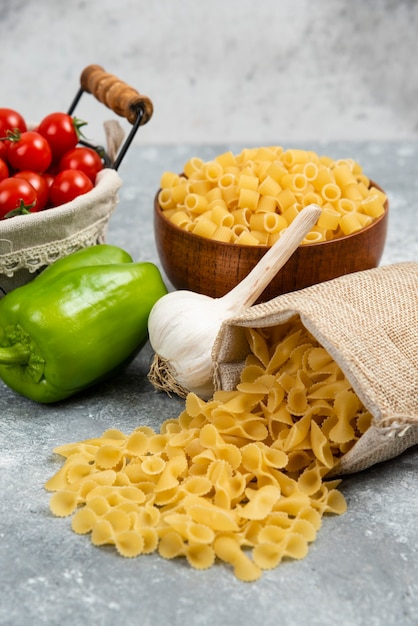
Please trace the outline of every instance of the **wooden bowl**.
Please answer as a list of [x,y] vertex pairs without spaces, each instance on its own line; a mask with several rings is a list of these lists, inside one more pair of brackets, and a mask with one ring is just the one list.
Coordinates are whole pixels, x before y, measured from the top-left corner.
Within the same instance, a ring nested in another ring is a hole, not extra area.
[[[185,289],[217,298],[226,294],[248,274],[266,252],[268,248],[264,246],[254,246],[231,244],[210,240],[184,230],[170,222],[165,216],[158,202],[158,191],[154,201],[154,231],[157,250],[163,268],[169,280],[176,289]],[[333,240],[300,245],[260,297],[258,302],[267,301],[281,294],[297,290],[350,273],[377,267],[383,252],[386,239],[389,207],[386,200],[384,214],[378,218],[369,226],[353,234]]]

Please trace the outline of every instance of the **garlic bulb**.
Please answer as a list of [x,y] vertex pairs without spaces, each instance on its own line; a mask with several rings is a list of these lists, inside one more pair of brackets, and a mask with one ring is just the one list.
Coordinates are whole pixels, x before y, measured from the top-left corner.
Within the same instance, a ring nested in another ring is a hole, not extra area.
[[226,295],[220,298],[215,298],[185,290],[173,291],[159,299],[151,310],[148,322],[149,340],[155,354],[148,377],[155,388],[184,397],[191,391],[204,399],[209,399],[214,393],[213,381],[212,350],[221,326],[224,321],[238,315],[255,302],[280,269],[290,257],[317,220],[321,212],[320,206],[312,204],[302,210],[276,243],[267,252],[248,275]]

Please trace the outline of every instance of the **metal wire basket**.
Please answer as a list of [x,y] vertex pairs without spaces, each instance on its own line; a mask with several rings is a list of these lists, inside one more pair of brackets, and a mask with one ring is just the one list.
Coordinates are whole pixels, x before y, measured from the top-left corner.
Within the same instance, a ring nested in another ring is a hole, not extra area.
[[125,139],[124,132],[116,121],[105,124],[107,139],[107,149],[91,145],[84,140],[79,143],[95,148],[100,153],[104,161],[105,167],[97,176],[95,187],[89,192],[63,205],[28,215],[23,215],[0,221],[0,298],[12,290],[32,280],[34,276],[60,257],[66,256],[81,248],[105,242],[109,220],[118,203],[118,194],[122,181],[118,174],[118,169],[139,127],[149,121],[153,112],[153,106],[151,100],[97,65],[90,65],[83,70],[80,77],[80,87],[68,111],[69,115],[73,113],[83,93],[89,93],[119,116],[123,117],[133,126]]

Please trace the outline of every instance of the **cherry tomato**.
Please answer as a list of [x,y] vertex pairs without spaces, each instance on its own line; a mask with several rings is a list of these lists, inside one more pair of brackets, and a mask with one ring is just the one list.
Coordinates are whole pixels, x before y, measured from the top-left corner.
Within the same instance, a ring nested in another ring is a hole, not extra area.
[[7,149],[6,142],[2,141],[0,141],[0,158],[6,161],[7,157]]
[[37,204],[36,202],[37,211],[44,209],[47,204],[49,197],[49,186],[46,178],[44,174],[39,174],[36,172],[27,170],[23,171],[20,171],[14,174],[14,178],[19,178],[25,180],[31,184],[35,190],[37,195]]
[[85,123],[65,113],[55,112],[46,116],[40,123],[37,130],[49,143],[53,157],[53,161],[57,161],[68,151],[76,147],[80,134],[79,129]]
[[5,161],[4,160],[0,158],[0,181],[5,179],[9,177],[9,170]]
[[43,174],[43,176],[47,184],[49,190],[51,186],[54,181],[56,174],[51,173],[53,172],[48,171]]
[[26,123],[23,117],[16,111],[12,109],[8,108],[0,108],[0,138],[3,138],[7,136],[8,131],[12,131],[17,128],[21,132],[26,132],[27,128]]
[[67,152],[66,152],[60,161],[59,166],[59,170],[74,169],[82,171],[87,175],[94,184],[98,172],[103,169],[103,163],[100,157],[96,151],[87,147],[77,147]]
[[32,185],[25,180],[11,177],[13,178],[7,178],[0,182],[0,219],[4,218],[11,212],[16,212],[16,214],[22,214],[37,211],[36,201],[37,199],[36,192]]
[[52,161],[52,152],[46,139],[41,135],[34,131],[28,131],[23,133],[17,132],[9,136],[7,143],[7,159],[10,165],[16,170],[28,170],[42,172],[48,169]]
[[53,206],[59,206],[68,202],[69,202],[75,198],[90,191],[94,186],[89,177],[82,171],[74,169],[69,169],[60,172],[55,178],[50,188],[50,199]]

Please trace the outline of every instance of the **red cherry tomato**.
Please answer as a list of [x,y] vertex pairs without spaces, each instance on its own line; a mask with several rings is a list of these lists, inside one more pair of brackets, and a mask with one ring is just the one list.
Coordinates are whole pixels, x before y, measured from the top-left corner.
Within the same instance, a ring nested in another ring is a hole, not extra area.
[[48,171],[43,174],[44,177],[47,184],[48,190],[48,197],[47,208],[53,205],[52,204],[50,197],[50,189],[55,179],[55,174],[52,173]]
[[51,173],[53,172],[48,171],[43,174],[43,176],[47,184],[49,190],[51,186],[54,181],[55,177],[56,174]]
[[68,151],[76,147],[80,135],[79,128],[86,123],[78,120],[65,113],[55,112],[46,116],[40,123],[37,130],[49,143],[53,157],[53,161],[57,161]]
[[82,171],[74,169],[69,169],[61,172],[56,176],[50,188],[50,199],[53,206],[59,206],[68,202],[79,196],[89,192],[94,186],[89,177]]
[[7,143],[7,159],[10,165],[16,170],[28,170],[42,172],[48,169],[52,161],[52,153],[48,143],[44,137],[35,131],[28,131],[21,133],[17,132],[9,136]]
[[37,199],[36,192],[32,185],[25,180],[11,177],[13,178],[7,178],[0,182],[0,219],[5,218],[11,212],[15,212],[16,215],[37,211],[36,201]]
[[60,171],[71,169],[76,169],[85,173],[94,184],[98,172],[103,169],[103,163],[100,157],[96,151],[87,147],[77,147],[67,152],[66,152],[60,161],[59,166]]
[[5,161],[1,158],[0,159],[0,181],[5,179],[9,177],[9,170]]
[[7,160],[7,149],[6,142],[2,141],[0,141],[0,158],[5,161]]
[[26,170],[24,171],[20,171],[15,174],[13,178],[17,178],[25,180],[31,184],[35,190],[37,195],[37,204],[36,202],[37,211],[44,209],[47,204],[49,197],[49,186],[45,175],[39,174],[36,172]]
[[26,132],[27,128],[26,123],[23,117],[16,111],[12,109],[8,108],[0,108],[0,139],[6,137],[8,132],[17,129],[21,132]]

